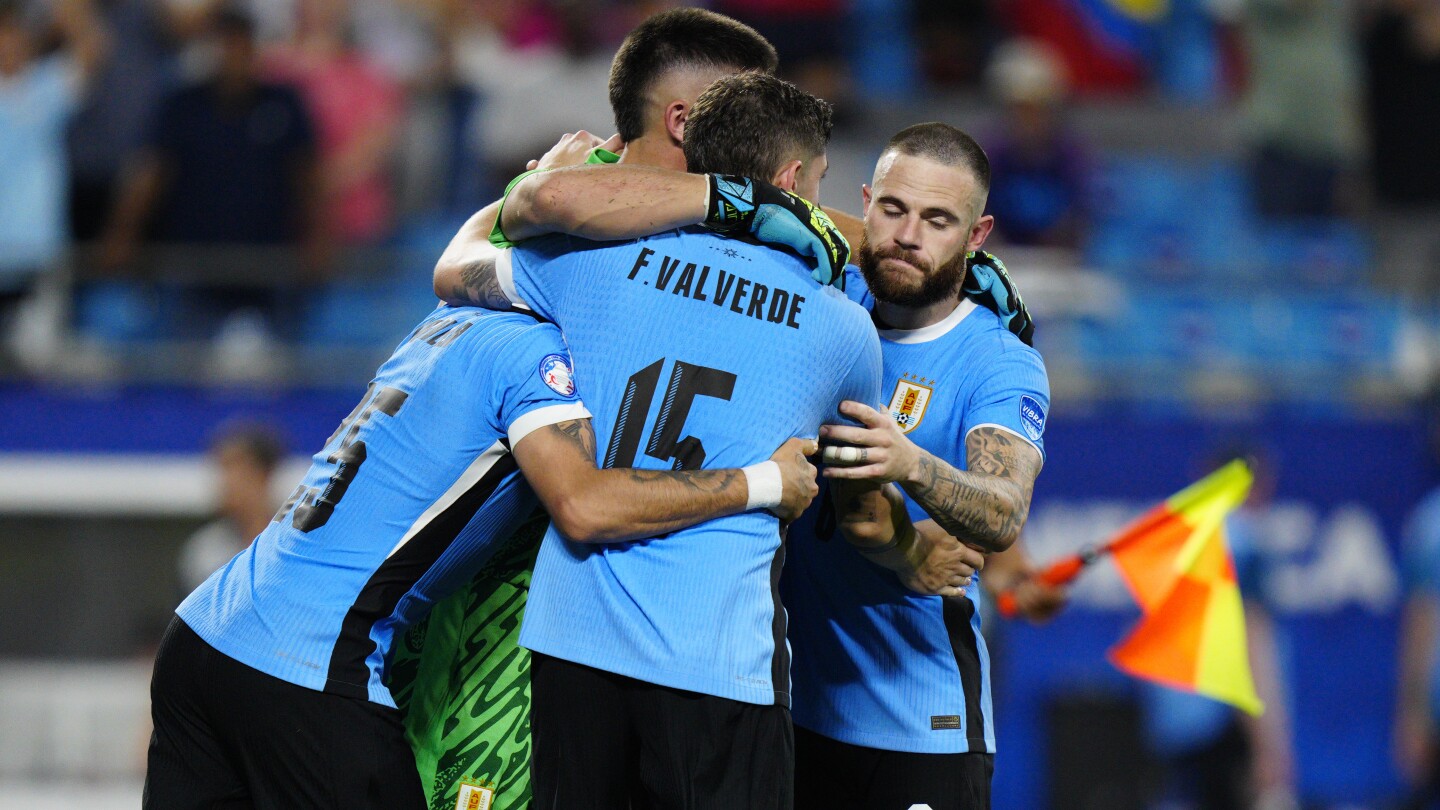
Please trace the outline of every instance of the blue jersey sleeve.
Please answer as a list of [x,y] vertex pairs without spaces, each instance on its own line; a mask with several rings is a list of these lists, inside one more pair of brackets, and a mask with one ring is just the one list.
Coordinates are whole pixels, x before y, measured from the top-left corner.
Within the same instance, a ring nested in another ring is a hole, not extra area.
[[79,68],[71,58],[61,55],[53,55],[37,60],[31,71],[32,92],[29,97],[38,116],[59,126],[75,109],[81,101],[81,81]]
[[557,322],[563,317],[571,289],[583,281],[585,251],[579,248],[584,242],[562,235],[550,235],[533,239],[503,250],[497,260],[497,273],[501,288],[512,303],[530,310],[546,320]]
[[581,401],[575,380],[571,358],[558,328],[546,323],[526,330],[526,334],[506,348],[508,362],[503,364],[504,372],[496,381],[495,393],[499,401],[495,403],[501,427],[508,436],[511,448],[536,428],[574,419],[587,418],[591,415]]
[[845,284],[845,293],[848,298],[868,310],[872,310],[874,306],[874,299],[869,290],[862,273],[856,265],[851,264],[846,266],[844,270]]
[[1003,352],[981,372],[985,376],[975,388],[965,411],[964,435],[981,426],[998,426],[1027,440],[1044,456],[1043,436],[1050,402],[1047,374],[1040,356],[1032,350],[1016,348]]

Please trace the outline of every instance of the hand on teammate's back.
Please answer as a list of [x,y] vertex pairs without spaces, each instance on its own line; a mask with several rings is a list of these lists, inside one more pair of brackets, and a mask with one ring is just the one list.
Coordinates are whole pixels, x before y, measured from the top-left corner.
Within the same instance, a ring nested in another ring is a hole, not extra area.
[[863,427],[844,425],[822,425],[819,436],[825,441],[824,460],[827,465],[825,475],[832,478],[894,482],[905,481],[915,472],[922,451],[901,431],[893,418],[861,403],[845,401],[838,407],[841,414],[860,423]]
[[711,174],[708,209],[704,225],[712,230],[727,234],[748,234],[761,244],[793,250],[810,262],[814,279],[823,285],[835,284],[843,286],[844,268],[849,261],[850,247],[838,228],[819,207],[800,197],[768,183],[736,176]]
[[555,169],[586,164],[592,152],[598,148],[615,153],[621,152],[624,148],[624,143],[617,133],[605,141],[583,129],[577,132],[564,134],[558,142],[540,158],[527,162],[526,171]]
[[783,521],[790,522],[798,518],[809,506],[818,493],[817,468],[806,458],[819,452],[818,440],[810,438],[792,438],[783,444],[770,458],[780,467],[783,486],[781,505],[769,510]]

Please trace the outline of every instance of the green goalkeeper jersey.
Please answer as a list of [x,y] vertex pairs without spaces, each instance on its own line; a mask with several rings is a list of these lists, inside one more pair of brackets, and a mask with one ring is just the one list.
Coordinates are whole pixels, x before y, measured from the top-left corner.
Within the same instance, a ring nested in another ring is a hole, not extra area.
[[529,652],[518,645],[519,631],[536,555],[549,519],[541,513],[525,524],[464,589],[439,602],[424,622],[415,625],[394,651],[390,689],[403,714],[430,810],[521,810],[530,806],[530,705]]
[[[542,512],[520,528],[466,588],[437,603],[426,619],[414,626],[395,649],[389,671],[391,693],[405,717],[406,729],[426,791],[429,810],[522,810],[530,806],[530,653],[517,643],[536,555],[549,521]],[[598,148],[589,154],[587,163],[615,163],[620,156]],[[498,219],[490,240],[501,247],[512,244],[502,235]],[[506,193],[525,176],[527,172],[509,183]]]

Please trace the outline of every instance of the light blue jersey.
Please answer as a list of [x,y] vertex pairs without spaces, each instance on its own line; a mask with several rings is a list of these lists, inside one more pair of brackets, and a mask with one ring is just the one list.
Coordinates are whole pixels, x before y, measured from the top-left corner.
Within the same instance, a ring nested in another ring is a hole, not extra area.
[[[790,612],[794,687],[793,720],[800,726],[842,742],[884,750],[924,753],[995,752],[988,650],[981,634],[976,581],[963,600],[917,595],[903,587],[895,575],[865,559],[838,535],[829,501],[824,494],[789,531],[790,552],[781,593]],[[914,331],[880,331],[884,362],[883,396],[879,402],[917,445],[962,470],[966,467],[965,440],[970,431],[983,426],[998,428],[1040,449],[1050,399],[1042,358],[1006,329],[995,316],[966,299],[946,320]],[[861,276],[852,271],[847,284],[853,297],[873,307]],[[909,516],[918,523],[931,517],[907,497]]]
[[364,397],[316,455],[299,488],[255,541],[202,584],[176,609],[179,617],[216,650],[253,668],[301,686],[395,706],[384,680],[392,642],[436,602],[468,581],[492,553],[536,507],[536,499],[520,477],[509,449],[536,428],[589,415],[577,397],[568,354],[558,330],[527,315],[441,306],[416,328],[377,372]]
[[[1436,490],[1421,501],[1407,521],[1402,538],[1402,571],[1407,592],[1411,595],[1440,599],[1440,490]],[[1440,662],[1431,662],[1430,704],[1434,720],[1440,721]],[[1440,657],[1440,645],[1436,645],[1436,655]]]
[[[602,466],[659,469],[734,468],[765,461],[789,437],[814,436],[844,398],[872,400],[879,394],[880,349],[867,314],[834,289],[815,284],[806,265],[791,255],[691,228],[633,241],[601,244],[568,237],[545,237],[508,250],[499,261],[501,284],[509,297],[562,327],[586,387]],[[552,527],[539,554],[521,637],[522,646],[547,655],[655,684],[752,703],[788,705],[788,652],[777,586],[784,556],[777,518],[758,510],[713,521],[654,539],[622,544],[584,545],[569,542]]]

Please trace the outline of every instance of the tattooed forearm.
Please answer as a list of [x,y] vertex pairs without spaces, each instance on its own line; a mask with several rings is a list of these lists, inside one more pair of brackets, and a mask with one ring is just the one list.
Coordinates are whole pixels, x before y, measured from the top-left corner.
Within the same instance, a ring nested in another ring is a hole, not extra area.
[[596,440],[591,421],[587,419],[578,419],[561,422],[548,427],[567,444],[573,447],[584,457],[594,458],[596,453]]
[[1006,432],[991,428],[981,428],[971,432],[967,440],[967,470],[962,471],[927,453],[921,456],[917,474],[903,486],[947,532],[967,542],[996,550],[1008,547],[1018,535],[1027,517],[1035,477],[1039,473],[1040,457],[1034,448]]
[[630,469],[630,480],[640,484],[650,484],[661,481],[671,481],[697,493],[713,494],[722,492],[729,487],[737,485],[737,481],[743,483],[743,473],[737,470],[689,471],[677,471]]
[[683,471],[596,468],[597,438],[590,418],[561,421],[534,431],[514,447],[517,462],[558,528],[570,540],[585,543],[617,542],[655,536],[718,517],[744,511],[750,491],[744,473],[738,469]]
[[[735,469],[723,470],[685,471],[627,469],[628,479],[637,484],[652,484],[663,481],[671,482],[697,493],[719,493],[743,479],[743,473]],[[583,456],[595,459],[597,442],[591,421],[587,419],[565,421],[551,425],[548,429]]]
[[460,284],[451,286],[450,295],[445,298],[453,302],[463,302],[491,309],[506,309],[512,304],[501,288],[497,273],[494,255],[471,261],[460,268]]

